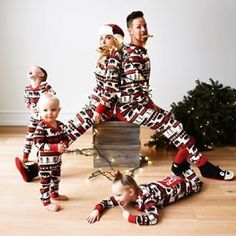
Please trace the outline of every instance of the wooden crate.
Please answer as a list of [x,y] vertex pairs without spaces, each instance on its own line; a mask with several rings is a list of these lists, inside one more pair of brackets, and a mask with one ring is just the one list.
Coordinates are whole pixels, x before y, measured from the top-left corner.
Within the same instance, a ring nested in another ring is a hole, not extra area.
[[94,167],[107,167],[111,165],[113,167],[135,167],[139,166],[140,162],[139,154],[141,146],[140,137],[140,127],[137,125],[115,120],[111,120],[113,121],[108,121],[97,124],[94,128],[93,144],[95,149],[93,161]]

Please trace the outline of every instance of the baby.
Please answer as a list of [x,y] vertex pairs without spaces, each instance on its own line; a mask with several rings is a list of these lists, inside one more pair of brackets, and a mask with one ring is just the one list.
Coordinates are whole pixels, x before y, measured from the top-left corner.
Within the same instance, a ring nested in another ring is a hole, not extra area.
[[38,149],[38,161],[40,181],[41,185],[40,192],[41,196],[41,200],[46,209],[53,212],[58,211],[61,209],[60,205],[51,202],[51,199],[56,200],[68,200],[67,196],[59,194],[59,187],[61,171],[61,156],[66,150],[69,144],[69,140],[65,132],[65,125],[61,122],[57,120],[58,115],[60,111],[60,107],[59,100],[56,96],[48,93],[44,93],[40,98],[38,107],[42,120],[38,125],[34,133],[33,138],[34,143]]

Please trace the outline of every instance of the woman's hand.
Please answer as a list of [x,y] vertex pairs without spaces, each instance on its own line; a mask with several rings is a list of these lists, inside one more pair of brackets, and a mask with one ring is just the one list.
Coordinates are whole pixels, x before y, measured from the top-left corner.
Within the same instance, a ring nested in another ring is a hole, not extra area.
[[101,118],[101,114],[99,114],[99,113],[95,111],[94,114],[93,118],[95,123],[96,123],[96,124],[100,122]]

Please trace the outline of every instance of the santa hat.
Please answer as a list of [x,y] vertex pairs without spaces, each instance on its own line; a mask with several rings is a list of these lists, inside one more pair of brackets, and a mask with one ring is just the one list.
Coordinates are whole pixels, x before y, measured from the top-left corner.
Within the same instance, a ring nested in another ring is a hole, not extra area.
[[99,29],[99,35],[111,35],[115,38],[116,38],[120,45],[121,44],[123,43],[124,33],[122,29],[117,25],[113,24],[107,24],[103,26]]

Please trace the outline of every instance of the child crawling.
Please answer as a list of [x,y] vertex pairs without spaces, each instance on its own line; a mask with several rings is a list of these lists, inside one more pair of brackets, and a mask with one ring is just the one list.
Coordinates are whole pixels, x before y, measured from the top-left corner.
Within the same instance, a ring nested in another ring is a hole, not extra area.
[[[135,223],[141,225],[152,225],[158,223],[159,211],[164,206],[174,202],[179,199],[180,199],[197,192],[201,189],[203,183],[196,175],[192,169],[188,169],[187,171],[183,172],[182,177],[178,176],[172,175],[165,177],[163,180],[159,181],[152,182],[148,184],[142,184],[138,186],[135,180],[129,175],[124,175],[118,171],[113,181],[111,189],[113,196],[100,202],[100,203],[96,205],[94,209],[87,218],[88,223],[93,223],[100,220],[101,215],[106,209],[117,206],[119,205],[122,209],[122,215],[125,220],[131,223]],[[146,212],[142,215],[133,215],[128,212],[125,208],[128,204],[132,204],[138,211]]]

